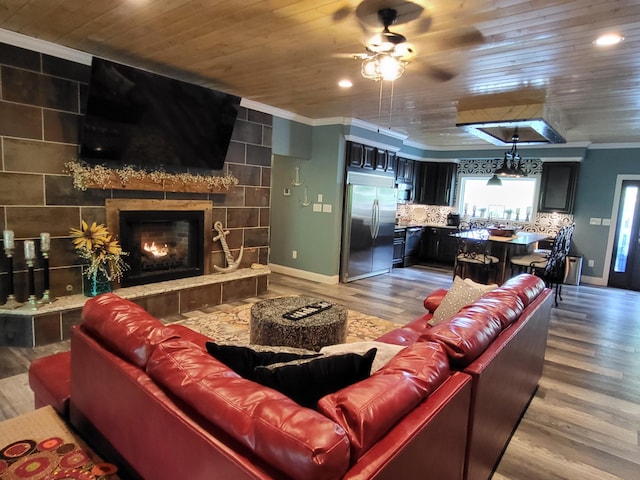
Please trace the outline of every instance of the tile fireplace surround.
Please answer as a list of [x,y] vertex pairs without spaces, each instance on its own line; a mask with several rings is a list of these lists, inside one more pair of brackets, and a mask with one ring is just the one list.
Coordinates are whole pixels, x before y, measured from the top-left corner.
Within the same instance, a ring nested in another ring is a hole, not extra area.
[[[243,268],[231,273],[218,273],[118,289],[113,292],[140,305],[156,317],[165,317],[257,295],[266,292],[270,270],[266,267],[257,269]],[[18,309],[0,311],[0,346],[33,347],[69,339],[72,325],[80,323],[81,310],[88,297],[80,294],[61,297],[52,303],[35,310]]]

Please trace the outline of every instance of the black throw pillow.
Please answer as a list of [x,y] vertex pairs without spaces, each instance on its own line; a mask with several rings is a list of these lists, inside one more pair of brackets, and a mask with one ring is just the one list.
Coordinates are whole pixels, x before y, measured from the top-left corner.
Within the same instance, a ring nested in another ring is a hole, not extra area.
[[247,346],[227,344],[218,344],[214,342],[206,342],[206,348],[209,354],[226,365],[244,378],[255,381],[255,376],[254,371],[256,367],[295,360],[313,358],[322,355],[310,350],[281,347],[259,346],[257,345]]
[[256,367],[255,372],[256,381],[264,385],[279,391],[303,406],[315,409],[320,398],[369,377],[377,349],[373,347],[363,355],[352,353],[333,355],[327,355],[316,358]]

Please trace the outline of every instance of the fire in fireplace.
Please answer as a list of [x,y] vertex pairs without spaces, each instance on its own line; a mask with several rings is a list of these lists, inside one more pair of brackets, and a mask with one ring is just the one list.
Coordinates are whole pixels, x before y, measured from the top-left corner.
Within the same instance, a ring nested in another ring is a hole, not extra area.
[[120,211],[120,243],[124,250],[129,252],[128,262],[131,268],[122,279],[122,286],[130,286],[199,275],[204,273],[203,249],[204,227],[204,212],[200,211]]

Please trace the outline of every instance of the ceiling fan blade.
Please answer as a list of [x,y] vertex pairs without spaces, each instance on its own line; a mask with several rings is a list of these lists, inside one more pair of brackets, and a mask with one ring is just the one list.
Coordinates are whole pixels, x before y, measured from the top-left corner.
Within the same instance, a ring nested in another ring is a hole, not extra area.
[[426,65],[426,72],[429,77],[439,82],[446,82],[451,80],[457,76],[457,73],[431,65]]
[[355,59],[364,59],[366,58],[370,55],[366,53],[332,53],[331,56],[333,58]]
[[422,42],[428,43],[431,49],[438,51],[443,51],[460,48],[471,48],[485,43],[485,37],[477,28],[470,26],[447,30],[435,31],[427,34],[421,37]]
[[346,5],[337,10],[332,14],[332,18],[333,22],[340,22],[344,20],[351,14],[353,10],[350,6]]

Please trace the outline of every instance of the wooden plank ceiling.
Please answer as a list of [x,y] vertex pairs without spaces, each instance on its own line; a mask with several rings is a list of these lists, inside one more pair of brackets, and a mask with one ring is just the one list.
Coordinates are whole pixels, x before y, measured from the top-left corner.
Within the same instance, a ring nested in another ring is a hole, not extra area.
[[[519,105],[529,89],[541,91],[546,105],[558,110],[564,118],[562,128],[568,142],[640,142],[640,3],[636,0],[433,0],[429,1],[367,0],[363,2],[339,0],[245,0],[211,1],[179,0],[14,0],[0,6],[0,28],[209,86],[312,119],[353,116],[405,134],[413,141],[435,147],[461,147],[487,144],[455,126],[457,104],[471,105],[488,95],[501,94],[503,103]],[[424,9],[416,19],[391,26],[391,30],[405,34],[417,53],[402,77],[392,84],[364,79],[360,75],[360,62],[347,54],[365,53],[363,43],[370,32],[382,30],[371,16],[364,19],[357,7],[362,3],[368,8],[417,6]],[[612,31],[621,33],[626,38],[620,45],[600,49],[592,43],[598,34]],[[433,75],[434,70],[454,73],[455,77],[445,82]],[[338,80],[349,77],[354,86],[346,90],[337,87]],[[482,42],[471,34],[481,32]]]

